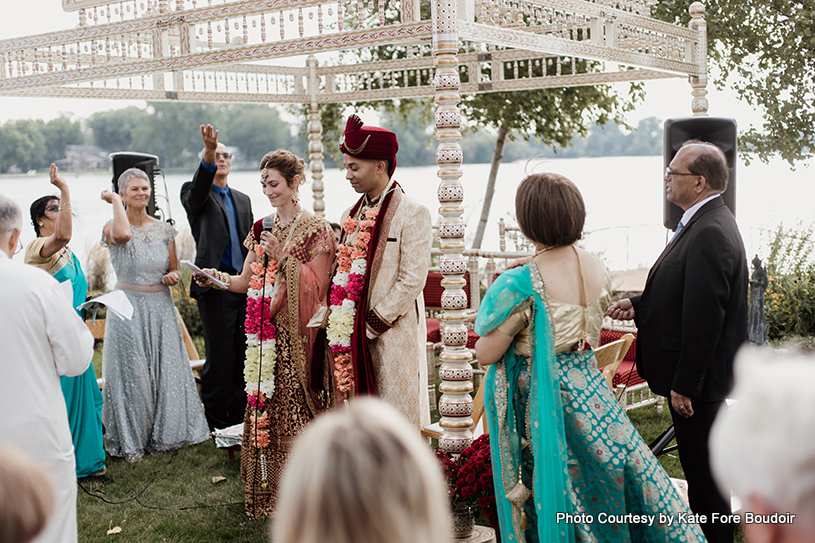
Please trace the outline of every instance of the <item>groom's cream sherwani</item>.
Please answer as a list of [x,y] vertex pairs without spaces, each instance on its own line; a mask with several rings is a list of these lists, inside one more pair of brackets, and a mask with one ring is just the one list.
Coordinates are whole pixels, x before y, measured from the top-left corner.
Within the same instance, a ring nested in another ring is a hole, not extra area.
[[[426,324],[422,293],[431,261],[432,231],[430,214],[427,208],[405,194],[396,186],[390,206],[395,208],[386,227],[387,239],[384,251],[375,255],[373,266],[365,273],[372,273],[368,306],[365,311],[373,310],[381,319],[395,325],[380,336],[369,340],[379,396],[402,413],[414,424],[421,427],[430,423],[425,347],[426,341]],[[379,205],[384,198],[380,197],[372,206],[363,207],[363,211]],[[343,222],[348,213],[348,209],[343,216]]]

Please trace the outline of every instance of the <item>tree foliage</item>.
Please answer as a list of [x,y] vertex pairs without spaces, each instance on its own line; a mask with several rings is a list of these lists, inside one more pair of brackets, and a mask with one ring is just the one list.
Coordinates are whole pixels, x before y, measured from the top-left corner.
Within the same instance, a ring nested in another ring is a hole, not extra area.
[[42,132],[43,121],[25,120],[17,120],[5,123],[0,129],[0,169],[7,172],[10,167],[15,166],[22,171],[26,171],[37,168],[43,163],[46,152],[45,138]]
[[[769,2],[760,0],[705,0],[709,59],[714,67],[715,83],[718,88],[732,88],[740,98],[764,113],[761,126],[740,127],[740,146],[765,162],[776,153],[792,165],[797,161],[813,156],[815,147],[815,0],[774,0]],[[686,25],[690,18],[687,12],[692,0],[670,0],[657,3],[652,9],[655,18]]]

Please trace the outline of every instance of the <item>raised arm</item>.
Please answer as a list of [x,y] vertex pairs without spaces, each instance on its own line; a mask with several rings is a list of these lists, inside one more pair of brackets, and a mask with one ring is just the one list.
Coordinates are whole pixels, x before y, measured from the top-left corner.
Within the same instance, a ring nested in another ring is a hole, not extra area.
[[[181,197],[182,203],[189,214],[197,214],[209,195],[217,169],[215,155],[218,143],[218,131],[210,125],[200,125],[200,129],[205,148],[202,157],[202,161],[195,173],[191,183],[186,183],[182,186]],[[204,164],[210,166],[208,169]]]
[[114,216],[113,222],[105,226],[103,230],[107,245],[119,245],[128,243],[132,236],[128,219],[121,197],[118,193],[114,193],[108,190],[104,190],[101,195],[101,199],[113,206]]
[[72,236],[72,221],[70,192],[66,181],[58,173],[56,165],[52,162],[49,173],[51,184],[60,189],[60,202],[59,209],[55,225],[54,233],[48,237],[40,250],[40,257],[47,258],[58,252],[68,244]]

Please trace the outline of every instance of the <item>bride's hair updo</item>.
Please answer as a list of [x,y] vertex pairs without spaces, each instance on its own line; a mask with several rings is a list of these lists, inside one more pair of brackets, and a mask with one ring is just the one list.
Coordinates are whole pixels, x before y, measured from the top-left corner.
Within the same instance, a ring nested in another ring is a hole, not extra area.
[[[263,156],[260,162],[260,170],[269,169],[277,170],[286,181],[289,187],[296,190],[298,186],[304,184],[306,179],[304,174],[305,168],[305,161],[287,150],[282,149],[278,149]],[[299,174],[299,182],[295,182],[294,178]]]

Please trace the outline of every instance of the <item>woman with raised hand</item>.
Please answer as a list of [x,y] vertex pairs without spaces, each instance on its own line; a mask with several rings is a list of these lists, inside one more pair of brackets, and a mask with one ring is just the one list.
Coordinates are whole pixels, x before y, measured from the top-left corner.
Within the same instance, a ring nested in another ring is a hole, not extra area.
[[[60,283],[69,282],[72,290],[72,305],[75,309],[86,301],[87,281],[78,259],[68,246],[72,236],[72,205],[68,184],[59,174],[55,164],[51,164],[49,173],[50,181],[60,192],[60,196],[44,196],[34,201],[30,207],[31,218],[37,238],[28,245],[25,254],[25,262],[48,271]],[[103,441],[102,414],[103,399],[98,385],[94,368],[91,364],[82,375],[74,377],[60,376],[60,384],[66,404],[73,443],[77,478],[95,477],[104,482],[110,481],[105,474],[105,453]],[[83,312],[76,310],[81,317]]]
[[611,280],[600,260],[574,244],[581,238],[586,212],[578,187],[561,175],[546,173],[527,176],[519,185],[516,194],[516,216],[522,233],[536,245],[536,256],[525,265],[506,271],[492,284],[481,305],[474,329],[481,337],[475,345],[480,364],[490,365],[485,382],[485,405],[490,431],[491,456],[502,542],[642,541],[705,541],[701,529],[696,524],[660,522],[660,514],[689,513],[666,474],[611,394],[590,347],[597,345],[605,312],[610,302]]
[[132,168],[122,173],[118,180],[118,194],[105,190],[100,197],[112,206],[114,218],[103,229],[102,243],[108,247],[118,282],[116,288],[125,292],[133,307],[132,320],[125,320],[111,316],[106,321],[103,355],[104,393],[103,419],[106,427],[105,443],[109,454],[123,457],[130,462],[140,461],[144,454],[172,450],[189,443],[199,443],[209,438],[209,431],[191,370],[170,288],[180,280],[177,262],[175,239],[177,232],[173,226],[149,216],[146,211],[150,196],[151,186],[147,174],[140,169]]
[[[241,276],[231,276],[214,269],[203,270],[225,283],[231,292],[248,292],[246,316],[247,347],[245,365],[246,388],[248,399],[241,450],[241,471],[245,486],[245,510],[250,519],[271,516],[276,509],[279,482],[293,442],[311,420],[329,405],[329,376],[326,372],[321,347],[324,343],[316,339],[320,328],[306,326],[325,304],[335,253],[334,235],[328,222],[303,208],[299,202],[298,187],[305,182],[305,162],[288,151],[280,149],[263,156],[260,165],[262,190],[276,213],[256,222],[244,243],[249,250]],[[199,285],[208,287],[212,284],[203,274],[195,274]]]

